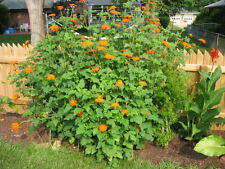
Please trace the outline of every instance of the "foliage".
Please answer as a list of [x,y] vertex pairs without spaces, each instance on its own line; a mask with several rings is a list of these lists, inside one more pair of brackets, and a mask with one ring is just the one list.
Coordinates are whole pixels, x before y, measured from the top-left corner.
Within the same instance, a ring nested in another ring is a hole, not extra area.
[[160,14],[159,16],[160,22],[161,20],[161,25],[165,28],[167,28],[170,22],[170,17],[168,15],[164,15]]
[[0,5],[0,34],[3,33],[4,33],[4,32],[9,25],[9,20],[8,13],[9,11],[7,7],[1,4]]
[[212,23],[216,23],[214,24],[206,25],[205,24],[203,29],[205,29],[209,31],[215,32],[223,34],[225,34],[224,28],[225,24],[225,19],[223,17],[221,18],[220,16],[224,16],[225,14],[225,12],[223,8],[215,8],[211,10],[207,9],[201,11],[200,16],[199,14],[194,23],[195,24]]
[[11,108],[15,110],[17,110],[17,107],[15,103],[13,103],[9,97],[3,96],[5,97],[0,98],[0,112],[4,112],[5,110],[3,107],[3,105],[7,105]]
[[207,156],[220,156],[225,154],[225,139],[221,137],[215,135],[211,135],[209,136],[204,138],[198,142],[194,148],[195,151],[199,153],[203,154]]
[[[178,120],[178,113],[185,105],[187,98],[184,72],[178,69],[177,66],[183,63],[183,55],[176,49],[183,48],[181,41],[176,40],[181,36],[161,27],[158,19],[146,17],[147,10],[142,13],[133,11],[132,15],[122,12],[117,17],[109,12],[101,12],[99,16],[104,24],[98,25],[81,25],[76,22],[77,18],[60,17],[57,21],[64,25],[61,27],[54,25],[49,28],[53,31],[51,35],[46,36],[34,50],[34,56],[30,57],[26,63],[20,63],[19,67],[22,71],[13,75],[14,81],[21,90],[23,95],[30,98],[34,101],[26,115],[33,117],[33,125],[36,126],[43,124],[47,126],[55,136],[59,136],[62,139],[68,139],[70,143],[76,143],[85,149],[85,154],[95,154],[98,160],[106,159],[114,164],[115,160],[120,159],[131,159],[133,149],[138,149],[143,148],[144,141],[148,140],[151,141],[155,140],[159,144],[167,146],[173,134],[170,126]],[[83,36],[73,32],[78,29],[84,29],[88,30],[88,37]],[[132,4],[124,4],[125,7],[130,9]],[[184,41],[188,42],[188,37]]]
[[198,82],[198,89],[197,96],[196,96],[194,104],[191,104],[190,108],[187,113],[187,116],[184,122],[181,121],[179,122],[182,126],[183,137],[188,140],[198,140],[207,135],[208,132],[213,123],[218,123],[225,122],[225,118],[216,118],[215,116],[219,115],[220,113],[220,109],[214,106],[216,106],[220,103],[222,96],[225,91],[225,88],[221,88],[217,90],[215,90],[216,82],[218,81],[222,74],[221,67],[217,67],[213,73],[208,72],[200,71],[201,77],[202,75],[200,82]]

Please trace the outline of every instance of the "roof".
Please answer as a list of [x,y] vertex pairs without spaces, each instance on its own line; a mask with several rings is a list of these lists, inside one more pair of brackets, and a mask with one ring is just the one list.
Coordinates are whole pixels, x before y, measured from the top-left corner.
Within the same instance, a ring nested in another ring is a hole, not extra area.
[[[3,4],[9,8],[10,9],[27,9],[27,7],[25,1],[26,0],[5,0],[1,3]],[[44,8],[51,8],[54,0],[45,0],[45,3]]]
[[184,10],[177,13],[180,14],[200,14],[200,12],[194,11],[190,11]]
[[88,0],[88,4],[91,5],[112,5],[113,4],[112,0]]
[[207,8],[220,7],[221,7],[225,6],[225,0],[221,0],[221,1],[216,2],[208,5],[204,7]]

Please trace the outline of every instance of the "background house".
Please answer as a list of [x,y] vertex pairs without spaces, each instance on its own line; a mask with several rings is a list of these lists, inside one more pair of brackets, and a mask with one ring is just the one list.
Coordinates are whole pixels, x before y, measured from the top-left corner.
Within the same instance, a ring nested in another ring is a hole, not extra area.
[[[21,29],[26,29],[27,26],[29,29],[29,17],[27,7],[25,1],[26,0],[5,0],[1,3],[4,4],[7,8],[8,6],[9,11],[10,11],[9,15],[10,21],[10,26],[14,28]],[[45,10],[50,9],[54,1],[55,0],[45,0],[45,7],[44,5]]]
[[173,22],[174,25],[180,27],[180,28],[184,28],[193,23],[197,17],[197,16],[199,13],[200,12],[192,11],[182,11],[178,13],[173,16],[170,17],[170,21]]

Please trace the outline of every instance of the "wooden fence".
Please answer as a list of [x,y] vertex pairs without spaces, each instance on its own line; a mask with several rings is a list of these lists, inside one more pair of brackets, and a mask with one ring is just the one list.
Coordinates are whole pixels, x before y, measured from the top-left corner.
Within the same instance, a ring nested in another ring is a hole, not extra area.
[[[7,75],[8,75],[10,71],[14,71],[15,67],[11,64],[16,61],[20,62],[21,61],[25,61],[27,57],[31,55],[32,46],[26,47],[25,48],[19,45],[13,45],[11,46],[7,44],[8,45],[4,45],[0,46],[0,97],[3,96],[7,96],[11,97],[17,92],[15,86],[7,84],[8,80],[7,79]],[[198,71],[200,70],[211,71],[212,65],[212,61],[210,55],[207,51],[203,52],[202,53],[199,49],[197,52],[192,51],[186,52],[188,51],[184,51],[187,56],[185,65],[180,67],[182,68],[188,72],[192,78],[190,78],[190,85],[194,86],[199,79],[199,75]],[[217,82],[216,87],[219,88],[223,86],[225,86],[225,56],[220,53],[220,57],[216,61],[215,65],[220,65],[222,69],[223,73],[223,74],[219,81]],[[221,101],[220,105],[222,108],[220,116],[225,117],[225,93]],[[20,98],[17,102],[19,104],[25,104],[28,100],[24,98]]]

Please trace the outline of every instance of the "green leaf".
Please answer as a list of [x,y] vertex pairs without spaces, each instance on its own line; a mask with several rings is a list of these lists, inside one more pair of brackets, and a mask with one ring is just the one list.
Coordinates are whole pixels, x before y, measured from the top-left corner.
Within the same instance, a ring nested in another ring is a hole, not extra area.
[[211,135],[209,136],[204,138],[198,142],[194,148],[194,152],[195,151],[199,153],[203,154],[207,156],[220,156],[224,154],[225,154],[225,139],[221,137],[215,135]]
[[209,121],[215,117],[216,115],[220,114],[220,110],[219,112],[218,108],[214,108],[216,109],[211,109],[207,111],[203,114],[201,118],[201,122],[204,121],[202,122],[206,121]]
[[208,91],[216,90],[215,89],[216,82],[219,80],[220,76],[221,78],[222,71],[220,66],[218,66],[212,74],[212,75],[210,79],[208,87]]
[[225,91],[225,88],[221,88],[217,90],[216,91],[210,92],[210,100],[205,104],[209,106],[206,107],[210,108],[219,104],[221,100],[222,96]]

